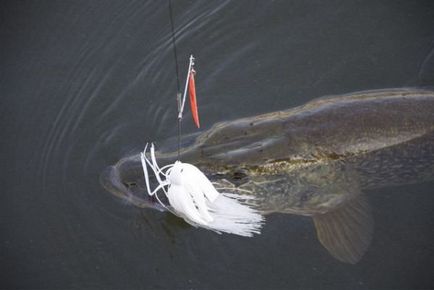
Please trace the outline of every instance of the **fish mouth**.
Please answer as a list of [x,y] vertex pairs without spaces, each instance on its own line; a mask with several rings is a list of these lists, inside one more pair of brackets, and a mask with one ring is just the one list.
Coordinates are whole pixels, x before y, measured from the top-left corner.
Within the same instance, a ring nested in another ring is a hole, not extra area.
[[[107,167],[100,175],[100,183],[106,190],[115,196],[125,201],[126,203],[134,205],[141,208],[152,208],[161,211],[166,211],[167,200],[164,196],[159,199],[164,203],[162,205],[155,196],[150,196],[146,193],[146,189],[143,183],[143,173],[142,177],[133,170],[137,167],[135,163],[129,163],[130,170],[124,171],[120,170],[119,163],[115,165]],[[123,164],[124,168],[125,170],[125,164]]]

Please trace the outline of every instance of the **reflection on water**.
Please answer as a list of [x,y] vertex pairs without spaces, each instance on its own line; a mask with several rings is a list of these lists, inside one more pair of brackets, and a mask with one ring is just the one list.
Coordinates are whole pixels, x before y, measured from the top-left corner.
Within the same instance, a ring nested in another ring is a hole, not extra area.
[[[3,17],[0,34],[2,44],[0,70],[1,118],[3,126],[2,157],[3,194],[2,287],[7,288],[264,288],[316,287],[345,288],[432,288],[433,247],[430,239],[432,226],[432,183],[391,188],[369,192],[377,223],[373,244],[363,260],[354,267],[334,261],[318,243],[309,219],[276,215],[269,218],[263,234],[251,240],[197,230],[161,213],[137,209],[122,203],[105,192],[98,183],[98,176],[104,167],[141,148],[146,140],[162,141],[176,134],[174,93],[176,89],[167,5],[159,1],[91,1],[73,2],[5,1],[0,4]],[[375,88],[432,85],[432,51],[434,8],[430,2],[330,2],[326,4],[319,1],[307,3],[234,1],[173,1],[178,43],[181,71],[185,70],[188,54],[197,55],[197,90],[202,121],[206,128],[219,121],[292,107],[319,96]],[[194,132],[192,121],[185,121],[185,133]]]

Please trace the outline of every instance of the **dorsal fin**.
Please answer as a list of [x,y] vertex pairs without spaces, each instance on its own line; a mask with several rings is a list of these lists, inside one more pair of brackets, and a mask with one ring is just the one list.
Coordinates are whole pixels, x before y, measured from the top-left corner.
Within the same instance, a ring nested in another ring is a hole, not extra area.
[[314,223],[316,228],[318,238],[322,244],[329,252],[333,256],[342,262],[354,264],[360,260],[369,246],[373,235],[374,223],[369,203],[367,201],[365,196],[360,195],[347,202],[338,208],[328,213],[313,216]]

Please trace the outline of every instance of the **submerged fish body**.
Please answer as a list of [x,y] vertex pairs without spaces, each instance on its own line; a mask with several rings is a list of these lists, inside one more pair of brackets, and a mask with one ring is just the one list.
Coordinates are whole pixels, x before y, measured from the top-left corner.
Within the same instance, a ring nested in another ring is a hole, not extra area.
[[[247,192],[255,197],[254,206],[264,213],[278,212],[312,216],[316,227],[319,240],[334,257],[344,262],[355,263],[360,259],[368,247],[373,233],[373,222],[369,205],[362,191],[366,189],[431,180],[434,176],[434,92],[429,90],[411,89],[389,89],[362,92],[316,99],[302,106],[282,111],[217,124],[197,137],[194,143],[181,151],[181,161],[194,164],[203,170],[218,187],[229,189],[240,194]],[[156,207],[156,203],[144,195],[143,174],[138,156],[130,156],[120,160],[117,164],[106,170],[101,179],[103,184],[109,191],[142,207]],[[156,156],[161,163],[173,163],[177,156],[175,152],[165,152]]]

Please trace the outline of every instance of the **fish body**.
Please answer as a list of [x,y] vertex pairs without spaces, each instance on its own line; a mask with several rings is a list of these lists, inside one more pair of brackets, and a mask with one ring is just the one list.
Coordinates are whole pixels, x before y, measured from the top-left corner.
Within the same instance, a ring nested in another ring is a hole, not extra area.
[[[295,108],[232,121],[218,123],[197,137],[193,144],[181,150],[181,161],[197,165],[218,187],[231,190],[240,194],[244,192],[254,196],[253,206],[265,214],[276,212],[312,216],[319,240],[334,257],[344,262],[355,263],[360,260],[370,243],[374,225],[369,204],[362,191],[367,189],[426,181],[434,179],[434,91],[408,88],[366,91],[317,99]],[[139,156],[130,156],[122,159],[102,175],[103,185],[111,192],[143,207],[153,207],[153,202],[138,194],[144,191]],[[157,157],[160,163],[173,163],[177,156],[177,152],[160,152]]]

